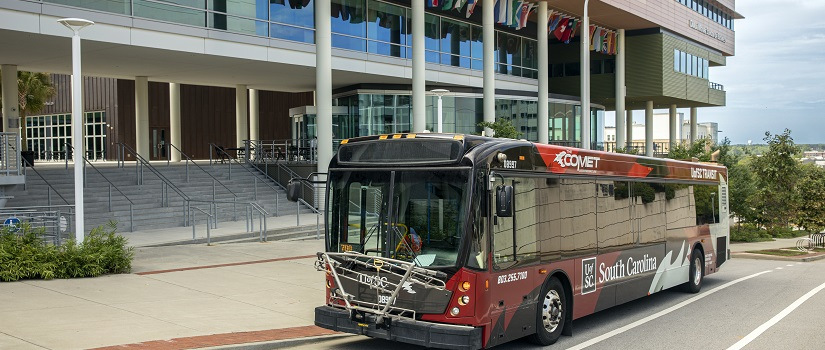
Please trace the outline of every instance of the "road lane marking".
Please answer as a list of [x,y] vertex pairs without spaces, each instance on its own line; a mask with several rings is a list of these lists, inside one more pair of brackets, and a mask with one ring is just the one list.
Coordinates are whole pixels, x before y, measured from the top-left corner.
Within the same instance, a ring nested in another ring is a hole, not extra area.
[[680,303],[639,320],[592,339],[569,348],[566,350],[579,350],[596,344],[607,339],[627,331],[668,314],[690,304],[716,292],[736,284],[744,281],[772,271],[773,270],[767,270],[740,278],[693,297]]
[[775,268],[778,270],[782,270],[784,268],[780,267]]
[[785,266],[791,267],[794,266],[793,264],[789,264]]
[[736,350],[740,349],[752,341],[769,328],[785,317],[807,300],[823,289],[825,289],[825,283],[823,283],[798,299],[768,321],[757,328],[745,337],[727,349],[730,350]]

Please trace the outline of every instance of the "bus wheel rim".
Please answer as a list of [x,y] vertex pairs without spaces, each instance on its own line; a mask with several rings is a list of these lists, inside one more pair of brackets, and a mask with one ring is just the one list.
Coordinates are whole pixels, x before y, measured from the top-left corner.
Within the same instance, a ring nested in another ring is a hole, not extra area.
[[550,290],[546,295],[543,302],[542,319],[545,330],[551,333],[555,331],[562,321],[562,305],[560,296],[556,290]]
[[699,285],[699,284],[701,280],[702,268],[702,264],[701,259],[697,258],[695,259],[694,266],[695,270],[694,277],[694,281],[693,281],[695,285]]

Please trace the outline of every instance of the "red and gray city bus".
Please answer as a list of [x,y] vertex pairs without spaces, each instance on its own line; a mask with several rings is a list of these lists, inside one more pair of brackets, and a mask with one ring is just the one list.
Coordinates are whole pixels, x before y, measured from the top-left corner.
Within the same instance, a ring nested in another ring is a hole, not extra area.
[[437,348],[470,349],[487,348],[526,336],[541,345],[553,344],[562,335],[572,335],[572,320],[672,287],[680,287],[694,293],[700,290],[704,276],[716,272],[729,256],[729,236],[726,168],[715,164],[670,160],[468,135],[410,133],[374,136],[344,140],[330,164],[325,199],[325,252],[319,252],[315,268],[326,273],[326,304],[315,309],[315,324],[327,329]]

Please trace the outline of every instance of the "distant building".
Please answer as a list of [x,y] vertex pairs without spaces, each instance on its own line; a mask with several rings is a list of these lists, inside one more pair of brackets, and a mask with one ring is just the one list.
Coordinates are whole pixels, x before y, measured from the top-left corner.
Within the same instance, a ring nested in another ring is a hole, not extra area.
[[803,156],[801,160],[802,164],[814,164],[819,167],[825,168],[825,151],[819,150],[815,151],[809,151],[803,152]]
[[[653,140],[654,144],[663,144],[664,150],[668,150],[670,141],[669,128],[669,113],[654,113],[653,118]],[[697,139],[706,138],[710,137],[713,144],[718,143],[718,123],[714,122],[706,122],[704,123],[697,123]],[[679,142],[688,142],[690,139],[690,122],[685,120],[684,113],[677,113],[677,133]],[[632,133],[634,143],[639,144],[644,144],[645,140],[645,124],[634,123]],[[616,130],[615,126],[606,126],[604,129],[604,141],[607,143],[616,143]]]

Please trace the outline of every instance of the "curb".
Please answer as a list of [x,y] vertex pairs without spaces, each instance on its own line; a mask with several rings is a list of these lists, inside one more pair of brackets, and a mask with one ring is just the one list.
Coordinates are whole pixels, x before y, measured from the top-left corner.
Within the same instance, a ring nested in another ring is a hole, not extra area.
[[809,262],[821,260],[825,259],[825,254],[815,255],[817,256],[801,257],[794,257],[782,256],[763,254],[743,252],[738,252],[736,253],[731,253],[731,258],[749,259],[758,260],[767,260],[786,261],[805,262]]
[[314,336],[281,340],[229,345],[203,348],[197,348],[200,350],[267,350],[288,348],[316,343],[324,341],[357,336],[354,334],[331,334],[333,335]]

